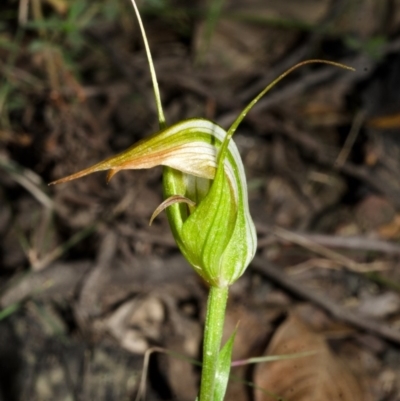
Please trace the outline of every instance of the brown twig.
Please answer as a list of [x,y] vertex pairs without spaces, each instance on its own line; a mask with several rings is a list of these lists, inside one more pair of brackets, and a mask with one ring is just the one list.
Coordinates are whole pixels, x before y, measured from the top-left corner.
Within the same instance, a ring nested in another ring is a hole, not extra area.
[[[299,129],[289,122],[284,122],[275,120],[270,115],[267,122],[261,113],[256,116],[252,116],[252,122],[257,125],[263,126],[267,125],[269,129],[286,136],[310,154],[318,164],[331,169],[334,166],[336,155],[332,155],[324,145],[314,138],[308,133]],[[390,187],[386,181],[376,178],[366,166],[362,165],[359,166],[349,162],[345,162],[342,166],[337,166],[339,171],[346,175],[357,179],[362,182],[375,191],[388,197],[396,208],[400,208],[400,201],[399,192]]]
[[386,269],[385,264],[381,262],[374,262],[366,264],[364,263],[358,263],[350,258],[328,248],[308,238],[301,234],[297,233],[279,227],[275,227],[271,230],[273,234],[285,240],[296,244],[343,266],[347,269],[358,273],[362,273],[379,270]]
[[324,295],[318,294],[310,289],[300,285],[288,277],[277,267],[262,258],[256,257],[252,263],[252,268],[256,271],[297,297],[310,302],[325,310],[335,318],[365,331],[378,336],[394,343],[400,344],[400,332],[392,329],[386,326],[381,322],[377,322],[347,310]]
[[[349,237],[315,233],[296,233],[301,235],[305,238],[317,244],[330,248],[338,248],[374,252],[378,252],[393,255],[400,255],[400,245],[395,243],[372,238],[368,238],[360,236],[353,236]],[[276,242],[273,236],[268,235],[258,240],[258,248],[262,248]],[[272,231],[267,227],[260,228],[260,225],[257,225],[257,231],[263,234],[268,234]]]
[[335,167],[338,168],[343,167],[343,166],[347,160],[350,153],[353,147],[359,133],[365,120],[365,112],[361,109],[356,115],[353,120],[352,126],[344,144],[335,162]]

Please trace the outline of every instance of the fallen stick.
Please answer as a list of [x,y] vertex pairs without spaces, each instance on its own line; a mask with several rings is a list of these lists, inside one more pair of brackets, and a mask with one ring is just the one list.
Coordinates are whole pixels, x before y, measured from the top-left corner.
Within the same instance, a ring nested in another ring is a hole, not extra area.
[[259,257],[256,257],[251,264],[252,268],[295,296],[308,301],[328,312],[331,316],[335,318],[367,332],[378,336],[393,343],[400,344],[400,332],[387,327],[384,322],[373,321],[368,317],[364,317],[347,310],[322,294],[319,294],[304,286],[297,283],[288,277],[277,267],[270,262]]

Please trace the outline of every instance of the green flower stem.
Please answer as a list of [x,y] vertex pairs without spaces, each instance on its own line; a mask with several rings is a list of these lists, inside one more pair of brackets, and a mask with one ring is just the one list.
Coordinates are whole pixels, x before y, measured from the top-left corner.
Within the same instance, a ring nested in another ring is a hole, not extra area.
[[228,287],[217,287],[211,286],[208,299],[207,310],[205,325],[203,351],[203,357],[202,372],[200,392],[200,401],[212,401],[214,397],[215,380],[217,369],[225,316],[225,312],[228,298]]

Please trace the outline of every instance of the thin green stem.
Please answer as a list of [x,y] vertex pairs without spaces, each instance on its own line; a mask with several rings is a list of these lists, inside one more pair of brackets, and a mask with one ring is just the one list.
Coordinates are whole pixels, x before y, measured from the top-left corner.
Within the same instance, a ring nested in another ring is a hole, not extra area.
[[163,111],[161,100],[161,96],[159,90],[158,83],[155,70],[154,65],[151,54],[150,49],[145,31],[140,15],[139,11],[135,2],[135,0],[131,0],[138,21],[142,36],[149,65],[149,68],[152,81],[158,117],[160,129],[166,128],[166,123]]
[[218,288],[220,287],[211,287],[210,290],[208,300],[204,334],[202,374],[199,401],[212,401],[214,396],[215,379],[217,370],[219,355],[223,330],[228,293],[228,287]]
[[251,101],[243,110],[239,115],[231,126],[228,131],[227,139],[230,139],[236,130],[239,125],[246,115],[257,102],[278,83],[284,78],[292,72],[302,66],[309,64],[313,64],[317,63],[330,65],[352,71],[355,71],[355,69],[343,64],[325,60],[315,59],[310,59],[299,63],[290,68],[279,76],[274,80]]

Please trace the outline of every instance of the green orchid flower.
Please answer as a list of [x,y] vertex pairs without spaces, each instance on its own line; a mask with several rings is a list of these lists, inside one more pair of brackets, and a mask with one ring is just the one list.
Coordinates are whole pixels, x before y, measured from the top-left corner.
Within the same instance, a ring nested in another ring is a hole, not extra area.
[[182,253],[195,270],[209,285],[220,287],[228,286],[241,276],[255,254],[257,241],[254,225],[249,212],[246,181],[244,169],[238,150],[233,140],[229,140],[227,132],[213,122],[203,119],[189,119],[166,128],[139,142],[120,154],[109,158],[88,168],[52,183],[57,184],[73,180],[98,171],[109,170],[107,180],[111,179],[118,171],[125,169],[140,169],[164,166],[164,191],[166,199],[155,211],[150,221],[166,208],[173,235]]

